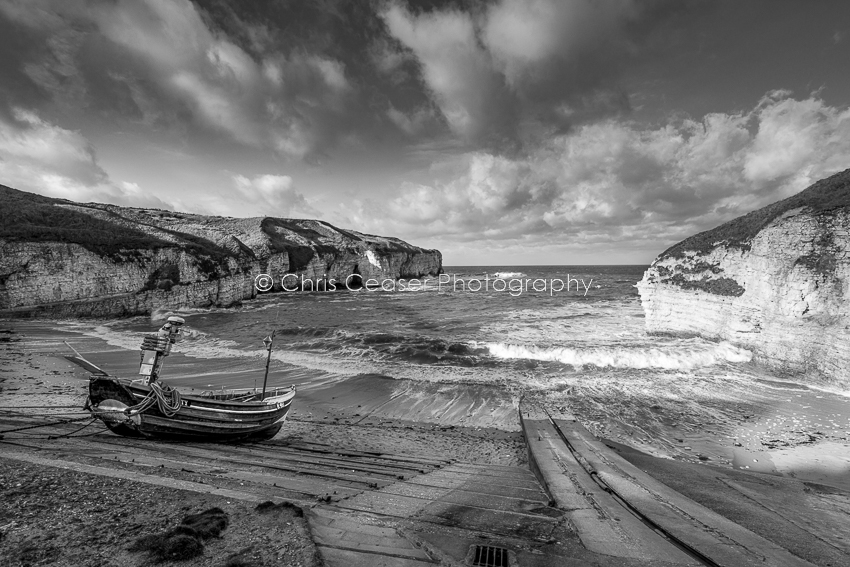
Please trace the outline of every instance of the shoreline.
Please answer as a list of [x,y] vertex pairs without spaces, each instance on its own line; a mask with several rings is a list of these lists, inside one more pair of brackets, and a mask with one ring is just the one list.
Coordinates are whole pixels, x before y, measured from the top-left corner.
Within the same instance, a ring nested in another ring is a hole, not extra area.
[[[346,444],[357,438],[368,446],[393,452],[410,447],[422,451],[420,436],[433,436],[431,452],[451,455],[458,459],[486,456],[496,465],[525,464],[526,456],[514,404],[508,394],[480,385],[444,385],[429,383],[418,384],[375,375],[345,377],[295,370],[273,360],[269,378],[269,389],[296,384],[297,394],[291,411],[278,438],[293,437],[313,442]],[[86,397],[89,373],[62,357],[72,352],[62,342],[68,341],[87,358],[111,374],[122,377],[134,377],[138,367],[138,353],[109,345],[103,339],[85,336],[77,331],[61,330],[62,324],[27,321],[12,334],[0,331],[0,357],[5,367],[0,376],[0,411],[16,410],[32,414],[44,413],[55,415],[72,411],[81,416]],[[202,361],[174,352],[167,360],[167,368],[173,372],[164,379],[182,390],[197,390],[210,374],[209,370],[199,375],[196,368]],[[204,361],[219,376],[228,376],[233,362],[225,359]],[[261,385],[263,368],[258,364],[257,372]]]
[[[425,463],[450,462],[465,467],[530,469],[528,446],[523,433],[514,429],[520,419],[509,393],[480,385],[427,383],[421,387],[374,374],[344,378],[322,374],[313,377],[279,367],[273,375],[280,380],[286,376],[301,383],[291,415],[269,447],[289,451],[301,446],[309,449],[307,455],[337,455],[354,454]],[[779,517],[788,517],[788,506],[833,506],[832,511],[808,510],[801,516],[808,525],[818,525],[850,508],[850,487],[829,472],[798,469],[801,458],[818,458],[827,447],[837,459],[847,454],[847,445],[833,447],[822,442],[783,451],[791,454],[785,476],[719,466],[717,462],[690,463],[655,457],[634,448],[603,439],[605,446],[675,490],[766,537],[759,522],[765,505],[776,509]],[[13,333],[0,332],[0,357],[5,362],[0,378],[0,420],[23,423],[17,416],[41,412],[57,416],[71,407],[80,408],[86,393],[87,373],[61,357],[67,339],[84,354],[95,353],[113,373],[129,374],[136,370],[137,353],[108,345],[104,340],[61,329],[62,324],[28,322]],[[128,451],[125,439],[107,432],[90,442],[96,446],[115,447],[117,461],[87,455],[87,439],[72,440],[71,445],[82,447],[72,466],[122,478],[172,461],[143,455],[167,450],[190,465],[155,473],[168,486],[177,487],[188,480],[198,492],[208,490],[208,481],[224,470],[193,455],[200,449],[141,442],[141,452]],[[60,470],[33,462],[39,458],[28,446],[48,448],[50,442],[22,434],[8,434],[2,443],[14,450],[32,472],[28,486],[34,487],[43,482],[64,492],[72,481],[87,487],[68,506],[85,511],[84,525],[97,526],[108,513],[97,504],[105,485],[100,479],[86,483],[83,472],[64,478]],[[35,522],[56,522],[47,510],[48,492],[31,515],[9,517],[10,509],[1,525],[0,550],[13,542],[20,553]],[[96,538],[88,540],[100,553],[119,545],[124,561],[120,567],[140,564],[126,553],[128,539]],[[179,521],[180,511],[146,499],[160,525]],[[251,507],[226,508],[240,523],[240,531],[256,522]],[[191,369],[196,380],[199,361],[174,354],[169,368]],[[258,449],[210,446],[203,451],[214,455],[224,451],[253,456]],[[194,492],[182,498],[194,513],[211,500]],[[304,532],[293,535],[298,550],[316,549]],[[2,490],[29,503],[36,496],[22,494],[7,482]],[[240,550],[210,544],[209,550],[220,558]],[[257,557],[275,549],[268,541],[252,548]],[[805,548],[809,532],[792,534],[801,549]],[[223,485],[236,490],[250,490],[235,480]],[[225,360],[216,375],[225,375],[229,362]],[[54,410],[23,407],[53,404]],[[333,491],[327,499],[348,498]],[[484,407],[485,416],[469,420]],[[140,534],[149,527],[138,521]],[[243,478],[265,478],[268,486],[275,476]],[[8,464],[0,458],[0,471]],[[298,480],[308,486],[317,481]],[[418,420],[400,418],[414,414]],[[424,403],[436,396],[439,402]],[[806,497],[804,487],[814,492]],[[413,389],[398,390],[399,384]]]
[[[612,436],[603,428],[595,433],[648,455],[683,462],[706,464],[808,480],[850,490],[850,404],[808,386],[791,382],[778,384],[782,394],[764,415],[756,416],[752,409],[741,410],[742,420],[731,430],[685,422],[676,430],[670,429],[652,440],[639,428]],[[287,423],[324,423],[330,426],[371,425],[401,430],[424,429],[447,432],[456,431],[473,438],[510,440],[516,446],[521,427],[516,412],[519,394],[494,385],[422,382],[371,374],[347,376],[298,368],[273,360],[269,376],[269,388],[297,385],[298,393]],[[0,410],[7,406],[6,399],[12,393],[17,405],[83,406],[88,373],[60,357],[70,350],[62,342],[66,341],[114,376],[134,377],[138,367],[136,353],[68,328],[61,322],[26,321],[14,320],[0,325],[0,340],[13,340],[12,329],[18,338],[36,337],[42,343],[26,347],[40,358],[37,363],[4,355],[8,366],[0,375]],[[262,385],[262,370],[259,358],[256,370],[244,370],[244,361],[232,359],[197,359],[175,352],[167,359],[168,381],[181,389],[204,389],[227,377],[240,376],[232,387],[250,387],[251,376]],[[514,447],[512,459],[500,464],[523,463],[522,451]],[[7,353],[14,342],[6,342],[3,353]],[[658,451],[656,444],[663,442],[666,452]],[[570,407],[581,420],[582,412]]]

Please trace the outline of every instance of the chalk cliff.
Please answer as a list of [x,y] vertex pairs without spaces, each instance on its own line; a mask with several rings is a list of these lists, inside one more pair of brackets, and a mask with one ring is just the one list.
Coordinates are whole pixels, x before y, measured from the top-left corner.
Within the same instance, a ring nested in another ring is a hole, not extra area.
[[813,381],[828,381],[845,388],[850,387],[850,246],[850,169],[816,183],[800,193],[685,240],[659,255],[645,273],[638,286],[649,332],[691,335],[727,340],[752,351],[755,360],[786,374],[802,375]]
[[[0,185],[0,315],[33,314],[56,316],[115,316],[144,314],[156,309],[207,306],[228,306],[257,295],[254,280],[261,272],[274,276],[274,291],[279,291],[281,276],[291,273],[311,279],[330,278],[341,280],[358,273],[363,279],[408,278],[439,274],[443,265],[440,251],[418,248],[396,238],[375,236],[337,228],[323,221],[274,218],[228,218],[90,203],[83,204],[26,193]],[[296,278],[288,278],[287,287],[292,288]]]

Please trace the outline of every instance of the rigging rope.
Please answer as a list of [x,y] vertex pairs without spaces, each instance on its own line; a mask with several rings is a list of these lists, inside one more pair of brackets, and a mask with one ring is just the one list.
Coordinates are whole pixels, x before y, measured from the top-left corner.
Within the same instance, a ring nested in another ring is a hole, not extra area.
[[149,383],[150,391],[146,397],[138,404],[127,409],[126,411],[133,411],[137,413],[142,413],[156,404],[161,413],[166,417],[173,417],[179,410],[182,404],[182,400],[178,391],[166,384],[161,384],[158,382]]
[[5,410],[32,409],[43,409],[66,408],[79,408],[81,404],[76,404],[74,405],[37,405],[15,406],[0,406],[0,409]]
[[[63,438],[70,438],[87,437],[101,434],[105,431],[101,430],[81,435],[74,435],[77,433],[97,422],[97,418],[93,417],[88,417],[88,423],[70,432],[61,434],[49,435],[32,435],[27,433],[22,437],[13,437],[3,440],[7,442],[14,440],[27,439],[40,439],[53,440]],[[73,420],[61,422],[52,422],[35,426],[6,430],[2,432],[2,434],[21,431],[27,429],[31,429],[53,425],[69,423],[82,420],[77,420]],[[0,440],[4,439],[4,435],[0,435]]]
[[[89,422],[77,429],[69,433],[62,434],[53,436],[49,436],[46,438],[50,440],[57,439],[67,437],[71,437],[76,433],[88,427],[97,421],[96,417],[91,417]],[[95,433],[102,433],[102,431],[99,431]]]
[[77,422],[94,418],[88,417],[80,418],[53,422],[16,428],[5,430],[0,431],[0,435],[11,432],[21,431],[25,430],[32,429],[54,425],[59,425]]

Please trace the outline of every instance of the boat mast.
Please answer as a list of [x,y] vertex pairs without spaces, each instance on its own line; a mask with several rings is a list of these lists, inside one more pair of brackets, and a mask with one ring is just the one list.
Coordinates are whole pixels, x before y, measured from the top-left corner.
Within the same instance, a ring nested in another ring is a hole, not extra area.
[[267,381],[269,369],[270,359],[272,349],[273,341],[276,331],[276,329],[263,341],[266,346],[268,350],[263,387],[262,391],[261,400],[264,400],[265,397]]

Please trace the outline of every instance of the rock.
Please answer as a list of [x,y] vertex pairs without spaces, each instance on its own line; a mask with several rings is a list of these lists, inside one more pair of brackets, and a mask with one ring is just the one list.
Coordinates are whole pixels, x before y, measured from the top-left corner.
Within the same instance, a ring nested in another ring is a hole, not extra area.
[[850,365],[850,214],[850,169],[816,183],[801,193],[687,239],[660,254],[645,273],[638,286],[649,332],[702,337],[727,341],[752,352],[755,360],[779,372],[815,381],[827,381],[846,388],[850,383],[846,370]]
[[177,309],[185,307],[229,306],[256,296],[255,279],[259,274],[271,274],[274,285],[270,291],[282,291],[282,277],[287,274],[287,289],[325,289],[332,278],[341,289],[346,279],[407,279],[440,274],[443,260],[439,251],[419,248],[400,240],[340,229],[322,221],[266,217],[244,218],[218,217],[98,204],[83,204],[26,193],[0,185],[4,206],[0,211],[0,310],[19,315],[82,316],[109,317],[152,313],[156,309]]

